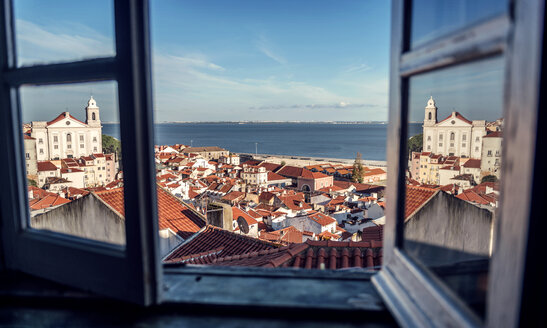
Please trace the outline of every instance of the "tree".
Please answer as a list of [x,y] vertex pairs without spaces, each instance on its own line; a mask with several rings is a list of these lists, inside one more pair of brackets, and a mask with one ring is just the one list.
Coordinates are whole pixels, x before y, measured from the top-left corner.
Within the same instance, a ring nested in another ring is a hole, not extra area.
[[423,134],[418,134],[409,138],[407,146],[408,148],[408,155],[410,156],[412,152],[421,152],[423,148]]
[[362,183],[363,179],[364,169],[361,161],[361,157],[362,155],[358,152],[356,156],[356,158],[353,165],[352,177],[352,181]]
[[117,139],[111,136],[103,134],[102,137],[102,145],[103,153],[113,153],[117,154],[119,160],[120,159],[121,161],[121,142]]
[[494,175],[486,175],[488,176],[484,176],[481,180],[481,183],[486,182],[497,182],[498,180],[498,178]]
[[287,165],[286,164],[286,162],[285,161],[281,161],[280,165],[283,166]]
[[31,186],[37,187],[37,182],[34,180],[27,177],[28,185]]

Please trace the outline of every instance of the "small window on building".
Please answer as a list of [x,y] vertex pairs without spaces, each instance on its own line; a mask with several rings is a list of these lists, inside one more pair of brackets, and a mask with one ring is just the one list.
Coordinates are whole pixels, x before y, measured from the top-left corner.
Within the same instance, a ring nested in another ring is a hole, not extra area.
[[491,157],[492,156],[492,152],[493,151],[489,150],[488,149],[487,156]]
[[37,143],[42,144],[43,144],[43,139],[41,138],[39,138],[39,142]]
[[462,141],[466,141],[466,134],[463,134],[462,137]]
[[84,148],[84,144],[80,144],[80,148]]
[[[54,145],[54,149],[58,149],[58,145]],[[70,146],[69,144],[68,146]]]
[[71,134],[67,134],[66,139],[67,142],[71,142]]
[[80,135],[80,141],[83,142],[84,140],[84,136],[82,135]]
[[466,143],[464,143],[463,142],[462,147],[466,147]]
[[428,136],[427,139],[427,141],[431,141],[431,136]]
[[456,133],[452,132],[450,134],[450,141],[454,141],[455,139],[455,134]]
[[93,142],[97,142],[97,137],[93,137]]
[[58,142],[58,136],[53,136],[53,140],[55,143]]
[[480,137],[477,136],[475,140],[475,142],[479,142],[480,141]]
[[39,149],[39,153],[42,154],[44,153],[43,149]]
[[67,147],[67,149],[71,149],[71,144],[68,144]]

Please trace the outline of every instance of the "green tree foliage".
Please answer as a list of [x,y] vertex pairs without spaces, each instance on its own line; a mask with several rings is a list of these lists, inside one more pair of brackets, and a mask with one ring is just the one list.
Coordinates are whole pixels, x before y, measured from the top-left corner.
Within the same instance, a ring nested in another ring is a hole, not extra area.
[[28,186],[32,186],[37,187],[37,183],[36,181],[31,179],[27,177],[28,185]]
[[286,164],[286,162],[285,161],[281,161],[280,165],[283,166],[287,165]]
[[362,155],[358,152],[356,156],[356,158],[353,165],[352,176],[352,181],[362,183],[363,181],[364,169],[362,163]]
[[120,158],[121,156],[121,142],[115,138],[111,136],[103,134],[102,137],[102,145],[103,153],[107,154],[112,153],[116,153]]
[[415,135],[410,138],[409,138],[407,146],[408,148],[408,155],[410,156],[412,152],[421,152],[423,147],[423,134],[417,134],[419,135]]
[[481,180],[481,183],[486,182],[497,182],[498,180],[498,178],[494,175],[486,175],[488,176],[484,176]]

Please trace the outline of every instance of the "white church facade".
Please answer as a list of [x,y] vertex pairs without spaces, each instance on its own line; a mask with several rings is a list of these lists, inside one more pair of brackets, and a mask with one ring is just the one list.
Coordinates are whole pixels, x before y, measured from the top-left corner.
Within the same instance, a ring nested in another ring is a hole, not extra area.
[[36,146],[36,156],[38,161],[53,160],[67,158],[77,158],[83,156],[88,156],[94,153],[102,153],[102,128],[99,113],[99,108],[91,95],[86,108],[86,118],[85,123],[77,119],[68,112],[64,112],[49,122],[41,121],[33,121],[31,124],[31,137],[35,138]]
[[428,101],[425,111],[425,116],[423,126],[423,151],[446,156],[455,156],[480,159],[482,150],[482,139],[486,134],[486,120],[478,120],[470,121],[457,112],[452,112],[448,117],[441,121],[437,121],[437,108],[432,96]]

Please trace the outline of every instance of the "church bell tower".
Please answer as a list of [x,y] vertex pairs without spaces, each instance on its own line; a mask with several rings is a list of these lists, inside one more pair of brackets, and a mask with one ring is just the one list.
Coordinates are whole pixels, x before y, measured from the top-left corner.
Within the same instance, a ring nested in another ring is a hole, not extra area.
[[425,111],[424,126],[432,126],[436,124],[437,122],[437,108],[435,104],[435,102],[432,95],[428,101],[426,108],[425,106]]
[[84,122],[90,126],[100,127],[101,125],[99,113],[99,108],[96,104],[96,103],[95,99],[91,96],[85,109],[86,111],[86,122]]

